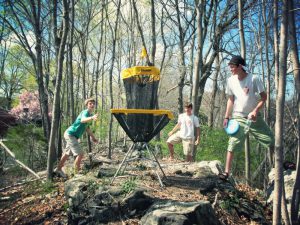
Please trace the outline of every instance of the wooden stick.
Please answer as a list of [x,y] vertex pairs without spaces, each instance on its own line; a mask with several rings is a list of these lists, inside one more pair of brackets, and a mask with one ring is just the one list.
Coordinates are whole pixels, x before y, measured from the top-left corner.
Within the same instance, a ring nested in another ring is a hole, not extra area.
[[40,179],[41,177],[28,167],[20,161],[15,158],[15,154],[9,150],[9,148],[1,141],[0,140],[0,144],[4,149],[15,161],[17,163],[23,168],[30,172],[31,173],[36,177]]

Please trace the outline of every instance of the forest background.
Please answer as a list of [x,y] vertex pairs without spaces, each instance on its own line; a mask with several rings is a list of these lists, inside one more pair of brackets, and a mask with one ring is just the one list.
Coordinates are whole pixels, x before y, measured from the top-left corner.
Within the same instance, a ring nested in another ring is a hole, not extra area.
[[[197,151],[196,160],[219,160],[224,163],[228,138],[222,127],[227,98],[225,93],[226,81],[231,74],[227,64],[232,55],[241,55],[246,59],[247,65],[252,74],[258,75],[264,83],[269,98],[262,112],[267,122],[273,130],[276,138],[275,161],[268,159],[268,151],[258,144],[250,137],[250,145],[243,151],[237,153],[233,167],[234,176],[240,177],[253,186],[267,190],[267,175],[271,167],[275,165],[277,191],[282,192],[283,160],[297,163],[298,174],[296,182],[300,183],[299,158],[299,79],[300,5],[299,1],[255,0],[200,0],[196,1],[162,0],[101,0],[75,0],[49,1],[37,0],[9,1],[1,0],[0,13],[0,105],[18,118],[18,125],[10,127],[5,137],[7,146],[15,151],[16,157],[34,170],[41,170],[47,167],[48,179],[52,179],[52,169],[62,153],[62,134],[84,107],[84,99],[93,96],[96,100],[96,106],[99,120],[91,126],[102,144],[107,147],[107,157],[112,158],[114,145],[126,144],[126,137],[116,121],[110,113],[111,108],[126,108],[125,94],[120,74],[123,69],[138,65],[152,64],[159,68],[161,73],[158,108],[171,110],[176,116],[183,111],[183,102],[187,100],[194,103],[194,113],[200,117],[201,127],[201,139]],[[165,142],[168,132],[176,122],[176,118],[161,133],[160,140],[154,140],[153,144],[160,143],[163,156],[167,156],[168,152]],[[84,137],[81,144],[89,151],[93,151],[88,137]],[[140,55],[143,47],[147,50],[147,57],[142,59]],[[177,157],[182,158],[183,154],[179,146],[176,150]],[[280,202],[282,193],[278,197]]]

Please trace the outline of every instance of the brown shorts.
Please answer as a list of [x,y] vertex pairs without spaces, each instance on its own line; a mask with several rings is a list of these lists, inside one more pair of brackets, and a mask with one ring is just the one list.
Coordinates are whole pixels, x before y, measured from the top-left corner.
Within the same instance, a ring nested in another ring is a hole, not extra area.
[[183,147],[183,151],[184,155],[189,155],[191,156],[193,152],[194,143],[193,139],[183,139],[180,137],[180,133],[179,131],[169,137],[167,140],[167,143],[173,144],[177,144],[181,142],[182,142]]

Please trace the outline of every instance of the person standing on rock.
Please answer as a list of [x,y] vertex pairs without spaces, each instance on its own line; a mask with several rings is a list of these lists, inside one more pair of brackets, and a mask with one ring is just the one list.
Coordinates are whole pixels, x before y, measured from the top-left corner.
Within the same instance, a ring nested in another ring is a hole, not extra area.
[[66,147],[64,153],[61,158],[55,171],[54,172],[60,176],[66,178],[65,174],[62,170],[64,164],[69,157],[71,155],[75,156],[74,168],[74,172],[77,173],[80,171],[80,164],[83,157],[83,153],[84,153],[80,147],[79,139],[83,134],[85,130],[91,137],[93,142],[97,143],[99,141],[95,137],[93,133],[87,125],[92,121],[96,121],[98,117],[98,114],[92,115],[95,108],[95,101],[92,97],[84,101],[85,103],[86,109],[82,111],[76,119],[74,123],[66,130],[64,134],[64,138],[66,142]]
[[[192,162],[193,160],[193,154],[194,144],[196,147],[199,143],[200,135],[200,129],[199,120],[192,112],[193,105],[192,104],[187,102],[184,106],[185,111],[186,112],[179,115],[177,124],[168,135],[169,135],[167,142],[170,154],[170,160],[174,160],[174,144],[176,144],[182,142],[184,155],[186,156],[186,161],[188,162]],[[196,128],[196,138],[195,136],[195,132],[194,131]],[[176,131],[179,129],[178,133]]]
[[256,140],[265,147],[271,147],[271,152],[273,152],[274,146],[274,136],[271,130],[265,122],[259,112],[265,103],[267,98],[262,81],[256,76],[249,73],[244,59],[240,56],[233,56],[228,64],[231,72],[233,76],[228,79],[227,84],[226,93],[229,97],[226,110],[225,117],[223,124],[224,128],[227,127],[229,119],[235,119],[239,124],[239,130],[234,134],[230,136],[229,141],[225,168],[225,172],[219,174],[219,177],[224,180],[228,178],[234,154],[234,152],[243,148],[245,139],[248,132],[253,135]]

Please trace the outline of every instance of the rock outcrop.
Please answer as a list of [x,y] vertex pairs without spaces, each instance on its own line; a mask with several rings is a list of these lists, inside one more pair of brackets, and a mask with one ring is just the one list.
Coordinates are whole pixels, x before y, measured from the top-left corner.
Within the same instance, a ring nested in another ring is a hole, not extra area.
[[192,224],[219,225],[221,222],[218,217],[217,209],[221,209],[245,219],[249,221],[255,221],[260,224],[268,224],[264,216],[263,207],[259,202],[250,200],[240,191],[235,187],[234,181],[223,182],[217,176],[221,166],[219,161],[212,161],[211,162],[166,164],[162,163],[162,166],[167,174],[167,179],[163,180],[166,186],[165,190],[177,188],[180,190],[193,190],[195,194],[202,197],[197,200],[191,199],[186,201],[163,198],[160,196],[158,191],[153,191],[154,187],[143,186],[141,181],[150,175],[145,175],[145,171],[141,171],[142,176],[134,181],[141,182],[138,186],[118,182],[112,186],[108,182],[113,173],[114,169],[110,165],[106,170],[101,167],[102,171],[95,174],[90,173],[86,175],[76,176],[65,183],[65,195],[68,199],[69,207],[69,224],[105,224],[111,222],[121,221],[129,218],[138,219],[142,225]]

